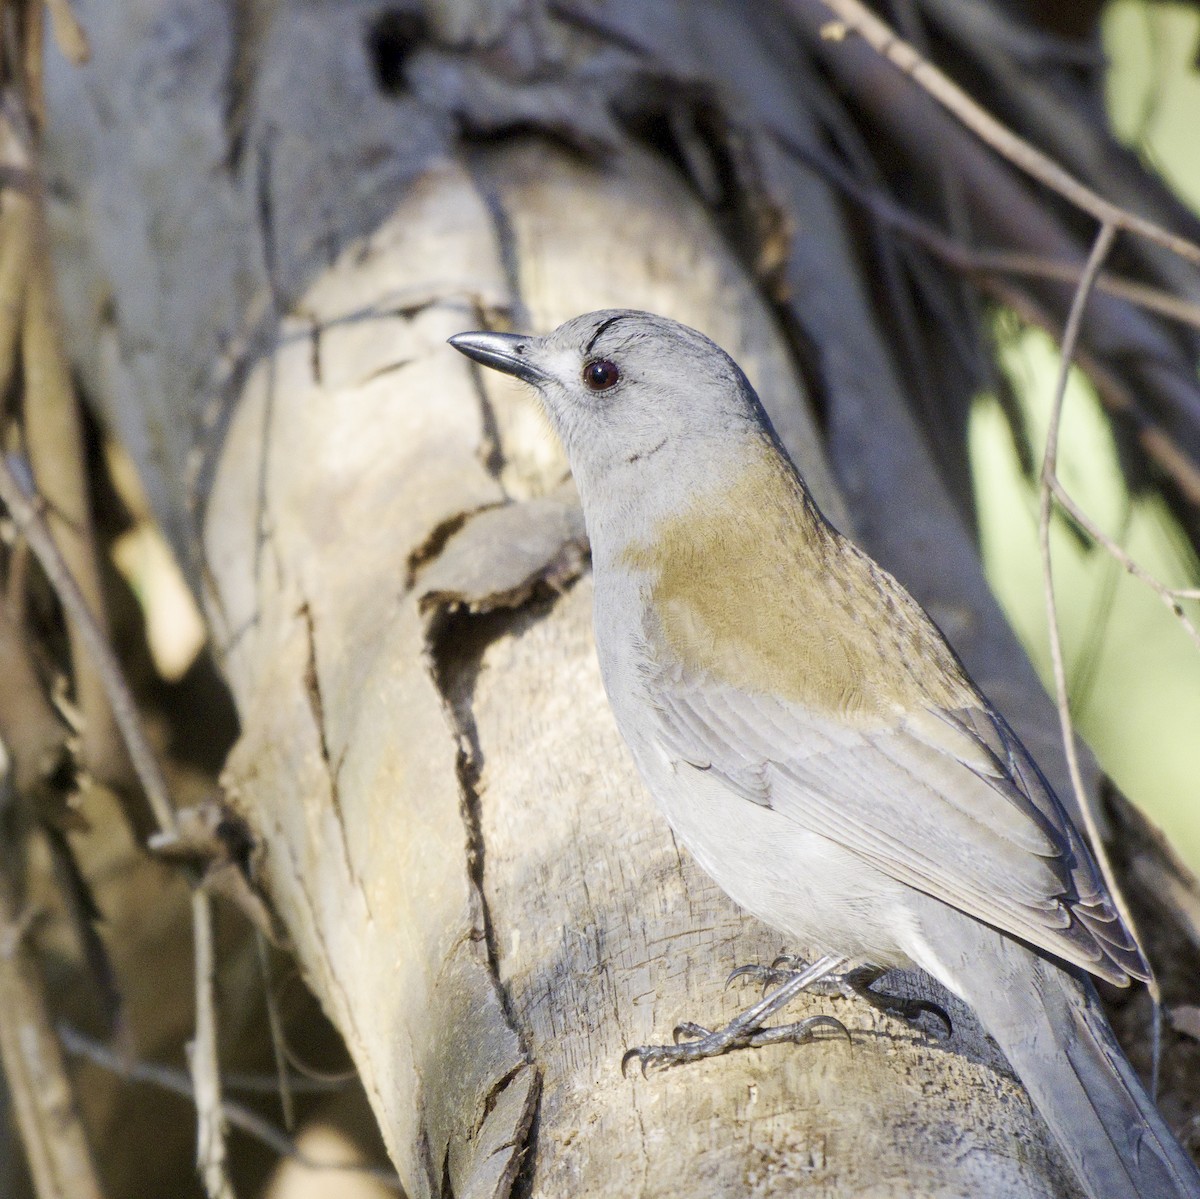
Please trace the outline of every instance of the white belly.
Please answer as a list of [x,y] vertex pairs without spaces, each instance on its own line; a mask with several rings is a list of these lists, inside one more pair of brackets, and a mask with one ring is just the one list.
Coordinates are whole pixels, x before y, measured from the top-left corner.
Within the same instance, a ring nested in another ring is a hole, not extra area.
[[680,841],[732,900],[787,937],[789,953],[831,953],[888,968],[912,964],[900,946],[910,943],[915,917],[913,906],[924,899],[824,836],[806,829],[800,821],[756,803],[729,789],[716,773],[671,759],[655,736],[658,719],[652,697],[646,694],[646,646],[630,633],[629,618],[645,602],[635,578],[616,569],[596,570],[596,638],[603,678],[618,725],[643,778]]
[[911,907],[909,890],[833,842],[772,809],[754,803],[727,788],[717,774],[683,763],[672,763],[652,739],[636,734],[626,737],[642,775],[677,836],[702,867],[735,902],[787,937],[789,950],[804,954],[835,953],[883,967],[903,967],[911,963],[899,945],[907,942]]

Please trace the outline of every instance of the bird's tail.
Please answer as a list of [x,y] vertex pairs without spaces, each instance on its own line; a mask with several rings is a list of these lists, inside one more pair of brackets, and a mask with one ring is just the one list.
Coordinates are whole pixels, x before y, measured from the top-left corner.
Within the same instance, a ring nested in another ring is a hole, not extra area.
[[[1121,1049],[1102,1010],[1096,990],[1082,973],[1047,961],[1021,945],[978,925],[978,955],[967,952],[943,980],[976,1011],[986,1030],[997,1040],[1091,1199],[1200,1199],[1200,1172],[1166,1124]],[[996,967],[997,949],[1004,960],[998,986]]]

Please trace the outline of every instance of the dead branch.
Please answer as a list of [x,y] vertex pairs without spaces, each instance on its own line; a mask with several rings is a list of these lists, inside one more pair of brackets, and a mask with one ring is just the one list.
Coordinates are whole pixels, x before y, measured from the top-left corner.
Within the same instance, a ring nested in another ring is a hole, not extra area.
[[90,607],[32,498],[28,496],[7,460],[0,460],[0,499],[41,565],[70,619],[74,621],[81,643],[90,655],[139,779],[161,829],[168,833],[177,833],[177,822],[164,776],[142,728],[135,700],[126,682],[120,665],[104,631],[93,617]]
[[[158,1063],[132,1060],[69,1026],[60,1024],[57,1029],[60,1042],[67,1053],[83,1057],[128,1081],[145,1083],[195,1101],[195,1084],[189,1072]],[[366,1174],[394,1189],[399,1189],[399,1181],[394,1172],[355,1162],[342,1163],[318,1161],[304,1154],[291,1136],[273,1125],[246,1104],[222,1097],[221,1115],[228,1125],[255,1139],[281,1157],[289,1158],[307,1170]],[[223,1087],[277,1095],[278,1079],[263,1077],[249,1078],[226,1074],[222,1078]],[[301,1081],[295,1089],[328,1092],[336,1087],[328,1083]]]
[[192,895],[196,1021],[194,1040],[187,1046],[197,1115],[197,1160],[209,1199],[236,1199],[229,1176],[217,1046],[216,1017],[214,997],[215,975],[211,901],[203,889],[197,888]]
[[[1083,817],[1090,844],[1121,917],[1140,944],[1137,927],[1130,912],[1107,850],[1094,797],[1084,783],[1080,766],[1077,739],[1071,715],[1054,583],[1050,536],[1054,496],[1053,480],[1056,476],[1059,432],[1070,369],[1089,295],[1117,232],[1116,225],[1104,223],[1099,230],[1071,307],[1063,337],[1061,357],[1040,475],[1038,537],[1056,699],[1062,739],[1077,805]],[[1148,985],[1157,1007],[1161,1001],[1159,987],[1153,973]]]
[[[837,44],[850,32],[858,33],[878,53],[915,82],[1002,157],[1103,224],[1140,235],[1200,265],[1200,245],[1172,233],[1103,198],[1067,172],[1062,167],[1000,122],[858,0],[820,0],[821,4],[843,23],[830,22],[822,35]],[[804,0],[787,0],[789,8],[800,9]]]
[[[40,497],[45,502],[45,522],[86,605],[89,618],[107,639],[108,624],[86,481],[82,427],[77,401],[60,337],[46,242],[34,217],[33,244],[26,284],[21,358],[24,384],[24,441]],[[119,790],[127,790],[135,781],[109,703],[106,688],[76,613],[67,613],[75,697],[82,719],[81,758],[91,773]]]
[[102,1190],[48,1008],[47,997],[36,956],[26,943],[27,923],[18,911],[8,877],[0,870],[0,1014],[0,1057],[38,1199],[102,1199]]

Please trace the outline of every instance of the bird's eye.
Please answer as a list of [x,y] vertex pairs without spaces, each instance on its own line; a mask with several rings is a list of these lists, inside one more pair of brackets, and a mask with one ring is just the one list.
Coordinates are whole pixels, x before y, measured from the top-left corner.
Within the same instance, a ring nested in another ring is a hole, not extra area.
[[616,365],[608,360],[601,359],[588,361],[583,368],[582,377],[585,384],[589,389],[597,392],[606,390],[614,386],[619,378],[619,371]]

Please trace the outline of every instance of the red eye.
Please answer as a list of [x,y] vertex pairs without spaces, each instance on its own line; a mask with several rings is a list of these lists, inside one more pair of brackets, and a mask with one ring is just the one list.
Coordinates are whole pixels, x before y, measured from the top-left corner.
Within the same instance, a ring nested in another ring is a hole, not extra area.
[[588,388],[594,391],[604,391],[614,386],[619,378],[619,371],[616,365],[608,360],[592,360],[585,364],[582,374],[583,381]]

